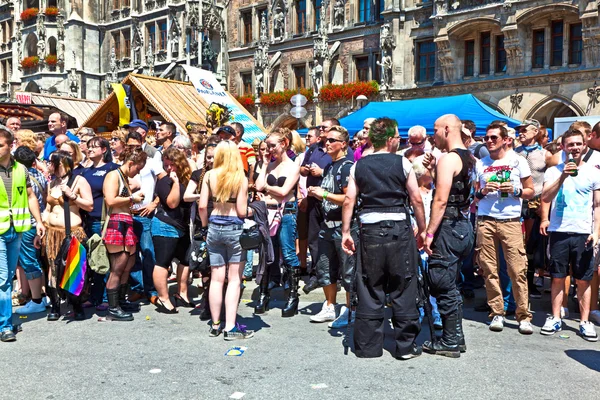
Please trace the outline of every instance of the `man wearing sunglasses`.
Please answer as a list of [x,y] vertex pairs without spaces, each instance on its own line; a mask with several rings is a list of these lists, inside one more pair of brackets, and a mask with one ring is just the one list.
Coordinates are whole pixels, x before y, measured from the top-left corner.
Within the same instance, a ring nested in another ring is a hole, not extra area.
[[521,334],[530,334],[534,331],[531,322],[532,315],[528,310],[527,263],[522,232],[521,218],[522,200],[534,197],[534,188],[530,168],[525,158],[513,151],[508,151],[508,143],[512,141],[505,126],[498,123],[493,123],[486,128],[485,142],[490,155],[477,164],[477,188],[476,197],[479,201],[478,209],[476,254],[480,265],[484,271],[488,304],[491,310],[489,316],[492,320],[489,329],[498,332],[503,330],[505,319],[504,300],[499,279],[498,246],[502,248],[508,271],[516,304],[516,316]]

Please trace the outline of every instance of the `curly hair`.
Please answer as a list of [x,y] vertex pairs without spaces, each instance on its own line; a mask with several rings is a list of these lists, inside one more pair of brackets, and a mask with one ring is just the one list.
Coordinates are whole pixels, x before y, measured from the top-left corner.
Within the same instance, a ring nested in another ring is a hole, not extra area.
[[33,131],[26,129],[19,129],[14,134],[14,139],[18,142],[19,146],[25,146],[35,151],[36,147],[36,143],[37,135]]
[[175,165],[176,169],[176,173],[179,180],[186,187],[191,177],[192,172],[184,151],[178,149],[171,145],[167,150],[164,151],[162,157],[163,161],[168,160]]
[[147,158],[147,154],[143,151],[141,147],[126,146],[120,156],[123,163],[130,161],[137,165],[145,165]]

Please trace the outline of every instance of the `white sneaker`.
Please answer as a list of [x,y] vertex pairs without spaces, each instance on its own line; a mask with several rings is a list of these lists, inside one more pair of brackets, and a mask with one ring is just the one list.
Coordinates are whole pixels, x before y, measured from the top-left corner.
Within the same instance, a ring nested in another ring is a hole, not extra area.
[[584,340],[592,342],[596,342],[598,340],[598,336],[595,330],[594,324],[592,322],[588,321],[582,321],[579,326],[579,330],[580,334]]
[[519,327],[518,329],[520,334],[528,335],[533,333],[533,327],[531,323],[528,321],[524,320],[519,323]]
[[26,303],[23,307],[16,309],[15,312],[17,314],[24,315],[42,312],[45,312],[46,308],[46,307],[43,303],[43,302],[38,304],[33,302],[31,299],[30,301]]
[[600,310],[592,310],[589,315],[589,320],[597,325],[600,325]]
[[334,321],[336,318],[335,310],[335,306],[336,305],[332,304],[329,306],[327,306],[327,301],[324,301],[323,306],[321,310],[318,314],[315,315],[310,317],[311,322],[318,322],[320,323],[330,321]]
[[561,318],[562,319],[569,318],[569,311],[567,307],[561,307],[561,312],[560,310]]
[[[344,328],[348,326],[348,314],[349,310],[346,306],[342,306],[340,310],[340,314],[339,315],[335,320],[335,321],[329,323],[327,327],[334,329],[339,329]],[[355,317],[355,313],[353,310],[351,313],[351,325],[354,321]]]
[[562,321],[560,318],[556,318],[553,316],[548,316],[548,317],[544,325],[541,329],[540,333],[543,335],[553,335],[553,334],[562,330]]
[[490,331],[500,332],[503,330],[504,324],[504,317],[499,315],[495,315],[489,327]]

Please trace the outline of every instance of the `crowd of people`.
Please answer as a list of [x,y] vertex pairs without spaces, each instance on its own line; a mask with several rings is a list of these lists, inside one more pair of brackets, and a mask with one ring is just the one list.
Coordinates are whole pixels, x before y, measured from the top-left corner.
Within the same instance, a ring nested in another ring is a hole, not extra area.
[[[178,132],[174,124],[162,122],[151,140],[147,123],[137,119],[111,133],[109,141],[89,128],[68,131],[66,116],[56,112],[49,117],[48,136],[21,129],[19,118],[10,118],[0,130],[0,324],[1,341],[16,341],[11,313],[25,315],[47,311],[47,320],[58,321],[66,310],[66,317],[82,321],[88,307],[114,321],[131,321],[145,299],[160,313],[174,314],[180,307],[201,309],[201,319],[209,320],[209,335],[229,340],[253,338],[254,333],[236,321],[243,282],[256,279],[258,286],[254,314],[266,313],[271,307],[271,291],[282,286],[287,296],[280,315],[291,318],[298,313],[301,285],[305,294],[322,287],[324,300],[320,310],[309,319],[336,329],[353,327],[355,352],[358,357],[377,357],[383,355],[384,308],[390,306],[396,347],[394,356],[405,361],[426,352],[456,358],[467,349],[462,327],[464,298],[474,298],[474,289],[485,286],[487,301],[474,309],[489,313],[491,331],[503,331],[507,315],[515,315],[520,334],[533,334],[530,298],[540,298],[545,279],[550,278],[551,313],[539,333],[550,336],[562,329],[562,319],[569,318],[568,300],[573,286],[580,316],[579,335],[587,341],[597,341],[594,323],[600,324],[598,305],[598,240],[600,232],[600,126],[578,121],[551,143],[546,129],[536,120],[527,120],[513,129],[501,121],[491,121],[483,138],[475,137],[476,124],[453,115],[440,116],[428,137],[426,127],[412,126],[404,144],[393,118],[368,118],[353,139],[336,118],[328,118],[301,137],[297,132],[278,127],[250,145],[243,141],[244,125],[234,122],[211,131],[195,125],[190,132]],[[106,248],[108,263],[104,269],[88,269],[84,289],[77,295],[61,290],[60,248],[68,234],[83,243],[98,234]],[[420,346],[416,343],[424,313],[441,333]],[[261,243],[247,249],[241,239],[253,224],[257,225]],[[201,278],[202,299],[193,299],[188,290],[192,277]],[[346,298],[338,305],[339,287],[345,288]]]

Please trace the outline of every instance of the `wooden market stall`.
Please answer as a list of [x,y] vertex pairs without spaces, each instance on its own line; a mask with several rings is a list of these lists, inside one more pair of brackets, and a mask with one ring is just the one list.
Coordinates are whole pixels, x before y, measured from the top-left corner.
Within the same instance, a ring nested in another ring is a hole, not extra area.
[[[186,125],[188,122],[206,125],[206,111],[210,105],[197,91],[192,83],[165,79],[137,74],[130,74],[121,83],[131,86],[132,96],[138,118],[148,122],[153,120],[170,122],[176,125],[178,132],[187,133]],[[98,132],[110,132],[116,129],[119,123],[119,109],[117,97],[113,92],[103,101],[95,112],[85,121],[84,126],[93,128]],[[258,126],[262,128],[261,124],[238,103],[240,107]],[[236,99],[229,95],[236,103]]]

